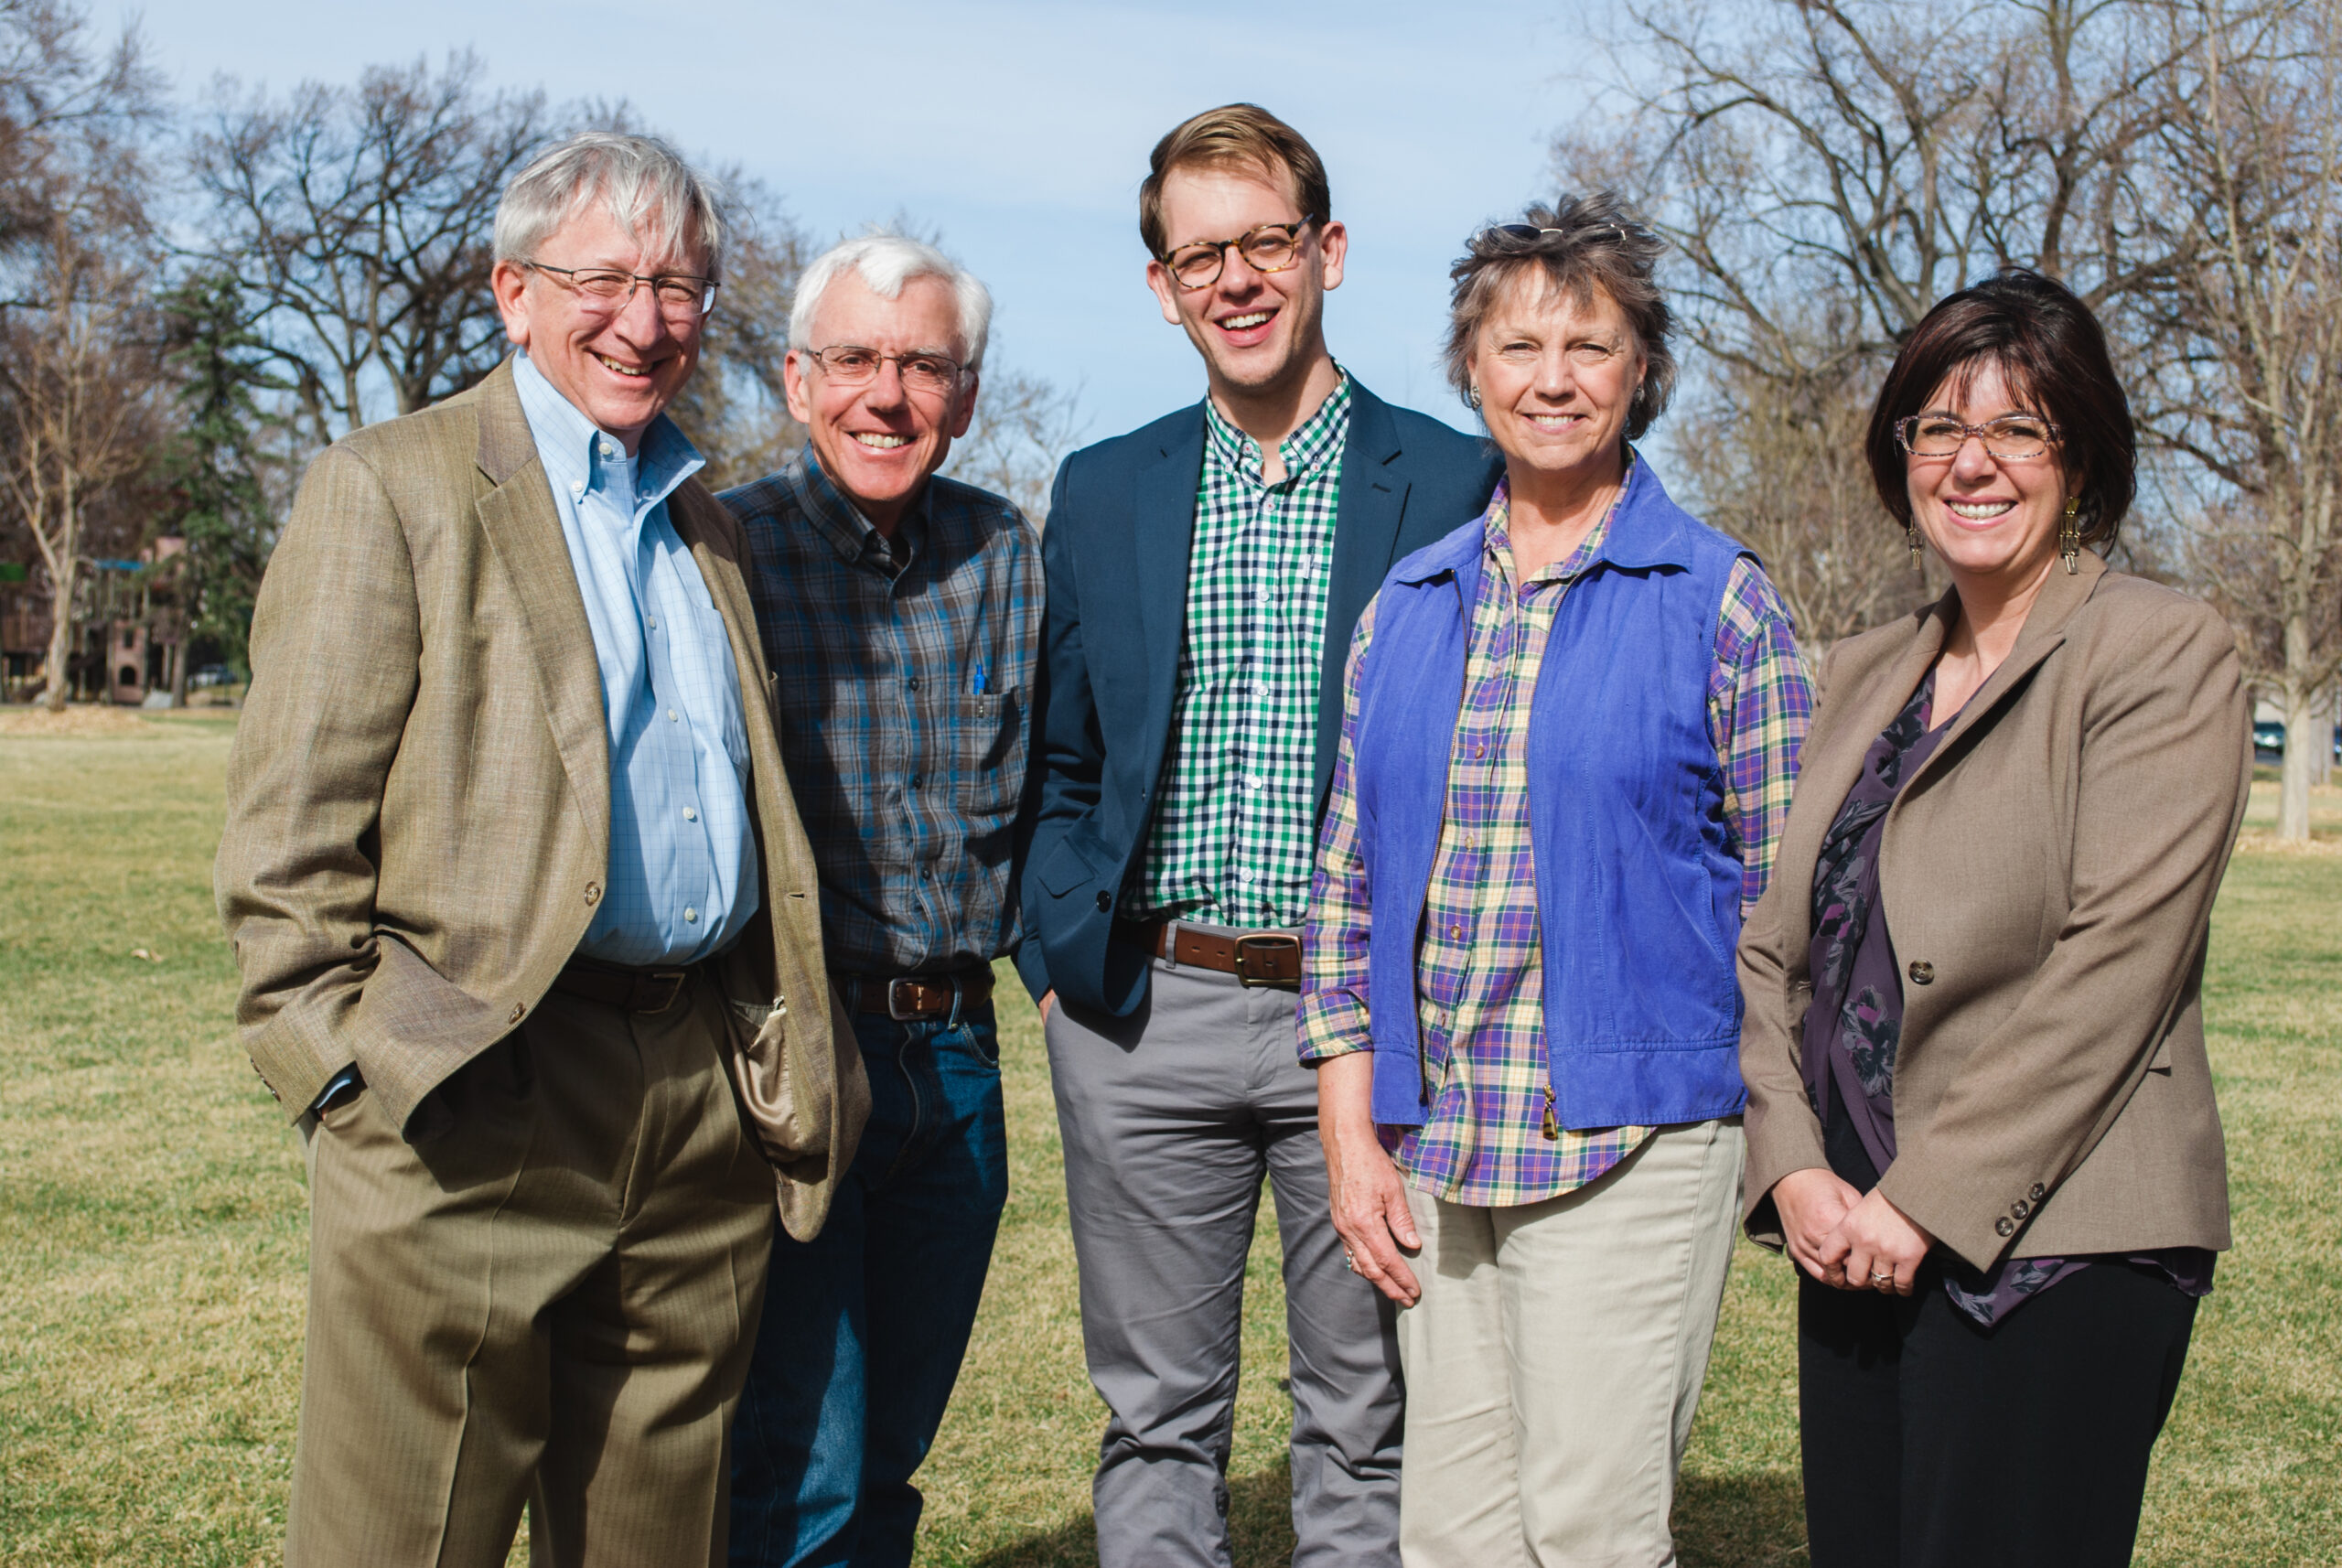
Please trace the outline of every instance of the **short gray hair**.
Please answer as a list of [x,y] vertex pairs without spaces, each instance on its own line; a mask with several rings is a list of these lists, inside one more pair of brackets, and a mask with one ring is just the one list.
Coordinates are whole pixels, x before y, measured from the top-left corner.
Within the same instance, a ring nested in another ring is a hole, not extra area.
[[650,136],[600,131],[577,133],[537,156],[505,186],[492,230],[495,261],[528,263],[553,233],[598,199],[622,230],[639,242],[652,265],[697,252],[708,276],[719,279],[727,228],[721,188],[664,143]]
[[824,292],[840,274],[851,269],[880,298],[897,299],[908,280],[928,275],[942,279],[954,292],[966,370],[980,371],[986,346],[993,304],[989,289],[977,278],[932,245],[898,232],[879,231],[846,240],[825,252],[808,266],[797,285],[790,323],[790,347],[799,350],[811,349],[811,327]]
[[1618,306],[1645,360],[1645,381],[1628,413],[1625,435],[1638,440],[1664,411],[1677,381],[1678,367],[1668,340],[1673,317],[1655,277],[1655,263],[1666,246],[1657,234],[1632,216],[1617,192],[1605,190],[1587,197],[1562,197],[1551,206],[1530,206],[1518,224],[1487,226],[1470,239],[1466,254],[1452,266],[1451,325],[1445,353],[1448,378],[1460,398],[1471,395],[1470,360],[1479,333],[1511,284],[1534,274],[1584,308],[1597,290]]

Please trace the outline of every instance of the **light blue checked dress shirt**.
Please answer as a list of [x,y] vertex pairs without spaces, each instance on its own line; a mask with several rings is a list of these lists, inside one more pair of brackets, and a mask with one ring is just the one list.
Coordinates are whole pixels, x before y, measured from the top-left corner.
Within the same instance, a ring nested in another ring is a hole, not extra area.
[[515,359],[515,383],[550,485],[592,632],[608,725],[611,802],[609,862],[599,911],[577,950],[581,955],[628,965],[682,964],[710,956],[736,939],[759,907],[759,882],[745,786],[749,763],[739,682],[725,627],[697,566],[670,521],[665,499],[704,460],[663,415],[645,432],[636,457],[597,429],[535,370],[524,351]]

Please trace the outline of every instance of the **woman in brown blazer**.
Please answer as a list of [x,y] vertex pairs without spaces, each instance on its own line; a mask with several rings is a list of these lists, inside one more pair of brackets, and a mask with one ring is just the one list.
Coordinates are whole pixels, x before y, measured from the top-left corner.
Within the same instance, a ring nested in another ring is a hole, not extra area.
[[2250,775],[2248,724],[2232,632],[2203,604],[2102,564],[2135,486],[2133,425],[2098,325],[2073,294],[2038,274],[2009,271],[1941,301],[1914,332],[1887,377],[1872,416],[1867,448],[1881,501],[1942,563],[1952,587],[1932,607],[1832,647],[1773,879],[1742,940],[1749,1233],[1800,1265],[1799,1350],[1804,1477],[1814,1568],[2117,1564],[2129,1561],[2151,1449],[2172,1401],[2214,1252],[2229,1245],[2224,1151],[2206,1056],[2199,994],[2210,910],[2240,819]]

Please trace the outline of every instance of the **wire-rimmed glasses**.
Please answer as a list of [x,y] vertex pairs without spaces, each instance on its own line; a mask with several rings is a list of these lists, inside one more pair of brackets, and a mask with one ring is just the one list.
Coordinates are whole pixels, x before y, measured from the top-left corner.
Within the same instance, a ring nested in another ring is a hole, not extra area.
[[916,350],[900,354],[886,354],[865,345],[841,344],[820,349],[800,349],[801,354],[816,362],[837,386],[851,388],[875,381],[885,362],[895,361],[905,388],[909,392],[932,395],[947,394],[957,388],[965,369],[961,363],[939,353]]
[[703,317],[712,310],[717,285],[714,279],[691,274],[667,274],[646,275],[609,268],[564,268],[532,260],[520,263],[538,272],[559,276],[595,311],[614,314],[626,306],[639,286],[649,285],[660,312],[671,321],[686,322]]

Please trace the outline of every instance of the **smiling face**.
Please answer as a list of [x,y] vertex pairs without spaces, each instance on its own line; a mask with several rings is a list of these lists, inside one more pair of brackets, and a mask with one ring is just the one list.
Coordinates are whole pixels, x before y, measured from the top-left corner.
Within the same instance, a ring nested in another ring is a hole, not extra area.
[[[1248,397],[1301,384],[1326,354],[1322,327],[1323,294],[1340,284],[1348,236],[1340,222],[1329,220],[1301,231],[1301,255],[1294,266],[1270,274],[1257,272],[1230,246],[1219,279],[1203,288],[1185,289],[1156,259],[1149,261],[1146,275],[1167,321],[1181,327],[1204,358],[1212,385]],[[1169,247],[1236,239],[1263,223],[1295,223],[1304,217],[1288,177],[1271,178],[1263,170],[1204,167],[1174,169],[1163,181],[1161,210]]]
[[1489,433],[1518,478],[1589,471],[1617,463],[1632,400],[1642,379],[1646,361],[1622,310],[1597,288],[1583,306],[1531,272],[1508,285],[1479,331],[1469,365]]
[[[2023,459],[1993,458],[1980,439],[1969,438],[1950,457],[1905,457],[1913,521],[1957,578],[2024,584],[2046,573],[2057,553],[2059,523],[2070,487],[2054,442],[2040,456]],[[1998,365],[1988,362],[1962,368],[1936,388],[1921,410],[1975,426],[2009,413],[2044,413],[2014,392]]]
[[[944,464],[952,441],[965,434],[972,421],[978,380],[972,372],[962,372],[956,391],[938,392],[906,387],[897,360],[885,360],[874,378],[858,386],[844,386],[812,355],[791,349],[783,364],[790,413],[805,426],[825,475],[876,527],[889,533],[930,475]],[[966,354],[953,288],[933,274],[909,278],[891,301],[873,291],[855,270],[841,270],[822,294],[811,328],[811,349],[822,351],[851,344],[891,356],[923,352],[963,363]]]
[[[702,317],[677,319],[663,315],[650,287],[639,284],[627,302],[614,309],[585,297],[563,277],[502,260],[495,267],[491,285],[510,341],[526,349],[536,370],[601,431],[618,438],[631,455],[646,427],[667,407],[693,372],[700,353]],[[547,239],[529,260],[568,269],[607,268],[645,276],[665,272],[704,275],[705,266],[697,255],[650,256],[598,201],[590,202]]]

